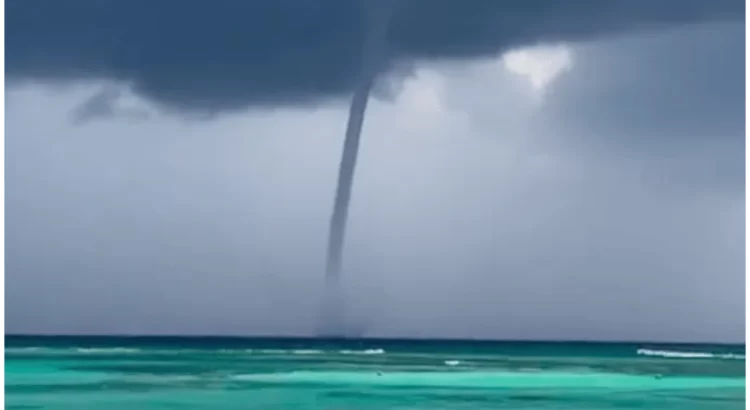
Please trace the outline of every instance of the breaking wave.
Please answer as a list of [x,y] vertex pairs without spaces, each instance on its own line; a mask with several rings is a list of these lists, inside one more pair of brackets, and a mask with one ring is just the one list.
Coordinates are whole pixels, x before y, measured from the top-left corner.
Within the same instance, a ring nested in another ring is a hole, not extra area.
[[296,350],[292,350],[292,353],[295,354],[303,355],[320,354],[324,353],[324,351],[312,349],[298,349]]
[[386,350],[380,349],[368,349],[364,350],[342,350],[338,352],[342,354],[367,355],[375,355],[384,354]]
[[75,350],[80,353],[95,354],[99,353],[102,354],[109,354],[114,353],[118,354],[127,353],[136,353],[140,352],[140,349],[132,348],[116,347],[111,348],[76,348]]
[[717,359],[725,359],[744,360],[746,356],[742,354],[722,353],[698,352],[662,350],[639,349],[637,351],[637,355],[671,358],[694,358]]

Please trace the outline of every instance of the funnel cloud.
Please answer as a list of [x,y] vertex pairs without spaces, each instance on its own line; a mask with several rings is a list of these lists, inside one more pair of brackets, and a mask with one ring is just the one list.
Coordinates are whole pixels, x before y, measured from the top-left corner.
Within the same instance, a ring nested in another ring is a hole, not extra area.
[[354,175],[367,102],[375,79],[379,72],[385,56],[384,52],[392,1],[384,1],[369,8],[368,33],[363,50],[362,78],[355,90],[350,107],[334,203],[333,213],[331,219],[326,265],[326,290],[323,323],[323,333],[344,335],[348,334],[345,323],[345,307],[341,306],[343,301],[340,288],[345,231],[351,197]]

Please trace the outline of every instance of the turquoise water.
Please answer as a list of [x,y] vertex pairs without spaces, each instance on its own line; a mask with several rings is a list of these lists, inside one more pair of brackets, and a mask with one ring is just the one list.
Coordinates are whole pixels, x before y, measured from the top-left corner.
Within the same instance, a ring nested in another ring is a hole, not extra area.
[[744,345],[662,345],[652,344],[435,341],[282,339],[28,337],[10,336],[6,338],[6,409],[291,409],[588,409],[713,410],[745,408]]

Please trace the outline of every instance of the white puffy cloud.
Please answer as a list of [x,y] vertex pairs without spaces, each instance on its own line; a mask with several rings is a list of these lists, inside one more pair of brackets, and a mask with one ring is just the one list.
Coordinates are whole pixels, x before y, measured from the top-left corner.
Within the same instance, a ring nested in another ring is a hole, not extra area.
[[574,60],[572,51],[568,46],[560,44],[561,45],[541,45],[517,49],[506,52],[502,57],[502,61],[505,68],[511,72],[517,74],[526,78],[533,90],[539,93],[543,93],[546,87],[567,71],[573,68]]

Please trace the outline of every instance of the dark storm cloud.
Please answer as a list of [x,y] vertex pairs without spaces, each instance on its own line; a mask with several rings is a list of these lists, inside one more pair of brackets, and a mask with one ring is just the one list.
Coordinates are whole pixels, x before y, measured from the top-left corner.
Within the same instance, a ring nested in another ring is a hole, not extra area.
[[[359,72],[360,50],[365,29],[364,0],[257,0],[253,1],[81,0],[69,2],[38,0],[9,0],[6,6],[6,73],[11,81],[23,80],[104,79],[125,82],[145,97],[173,109],[214,112],[253,105],[296,104],[349,94]],[[557,0],[411,0],[398,3],[389,38],[390,50],[389,67],[398,66],[403,75],[403,63],[427,59],[466,59],[493,55],[513,47],[542,42],[590,39],[616,33],[711,20],[743,20],[744,8],[742,0],[581,0],[564,2]]]
[[[744,24],[707,24],[687,29],[671,29],[657,36],[630,36],[587,45],[576,50],[576,66],[558,86],[552,88],[544,114],[566,119],[570,125],[603,137],[626,134],[633,138],[647,140],[651,149],[657,149],[653,142],[655,136],[674,135],[689,136],[702,138],[708,134],[718,138],[744,130],[745,100],[745,57]],[[566,104],[572,98],[576,99],[576,104]],[[649,42],[649,48],[643,48],[644,40]],[[613,142],[604,138],[607,144]]]
[[565,75],[565,80],[551,87],[546,104],[538,115],[547,119],[539,126],[567,133],[565,143],[620,161],[658,160],[661,164],[658,174],[643,174],[644,181],[669,180],[673,188],[693,193],[700,187],[716,192],[744,192],[745,96],[745,56],[744,23],[723,23],[671,29],[656,35],[636,35],[578,46],[576,53],[576,68]]

